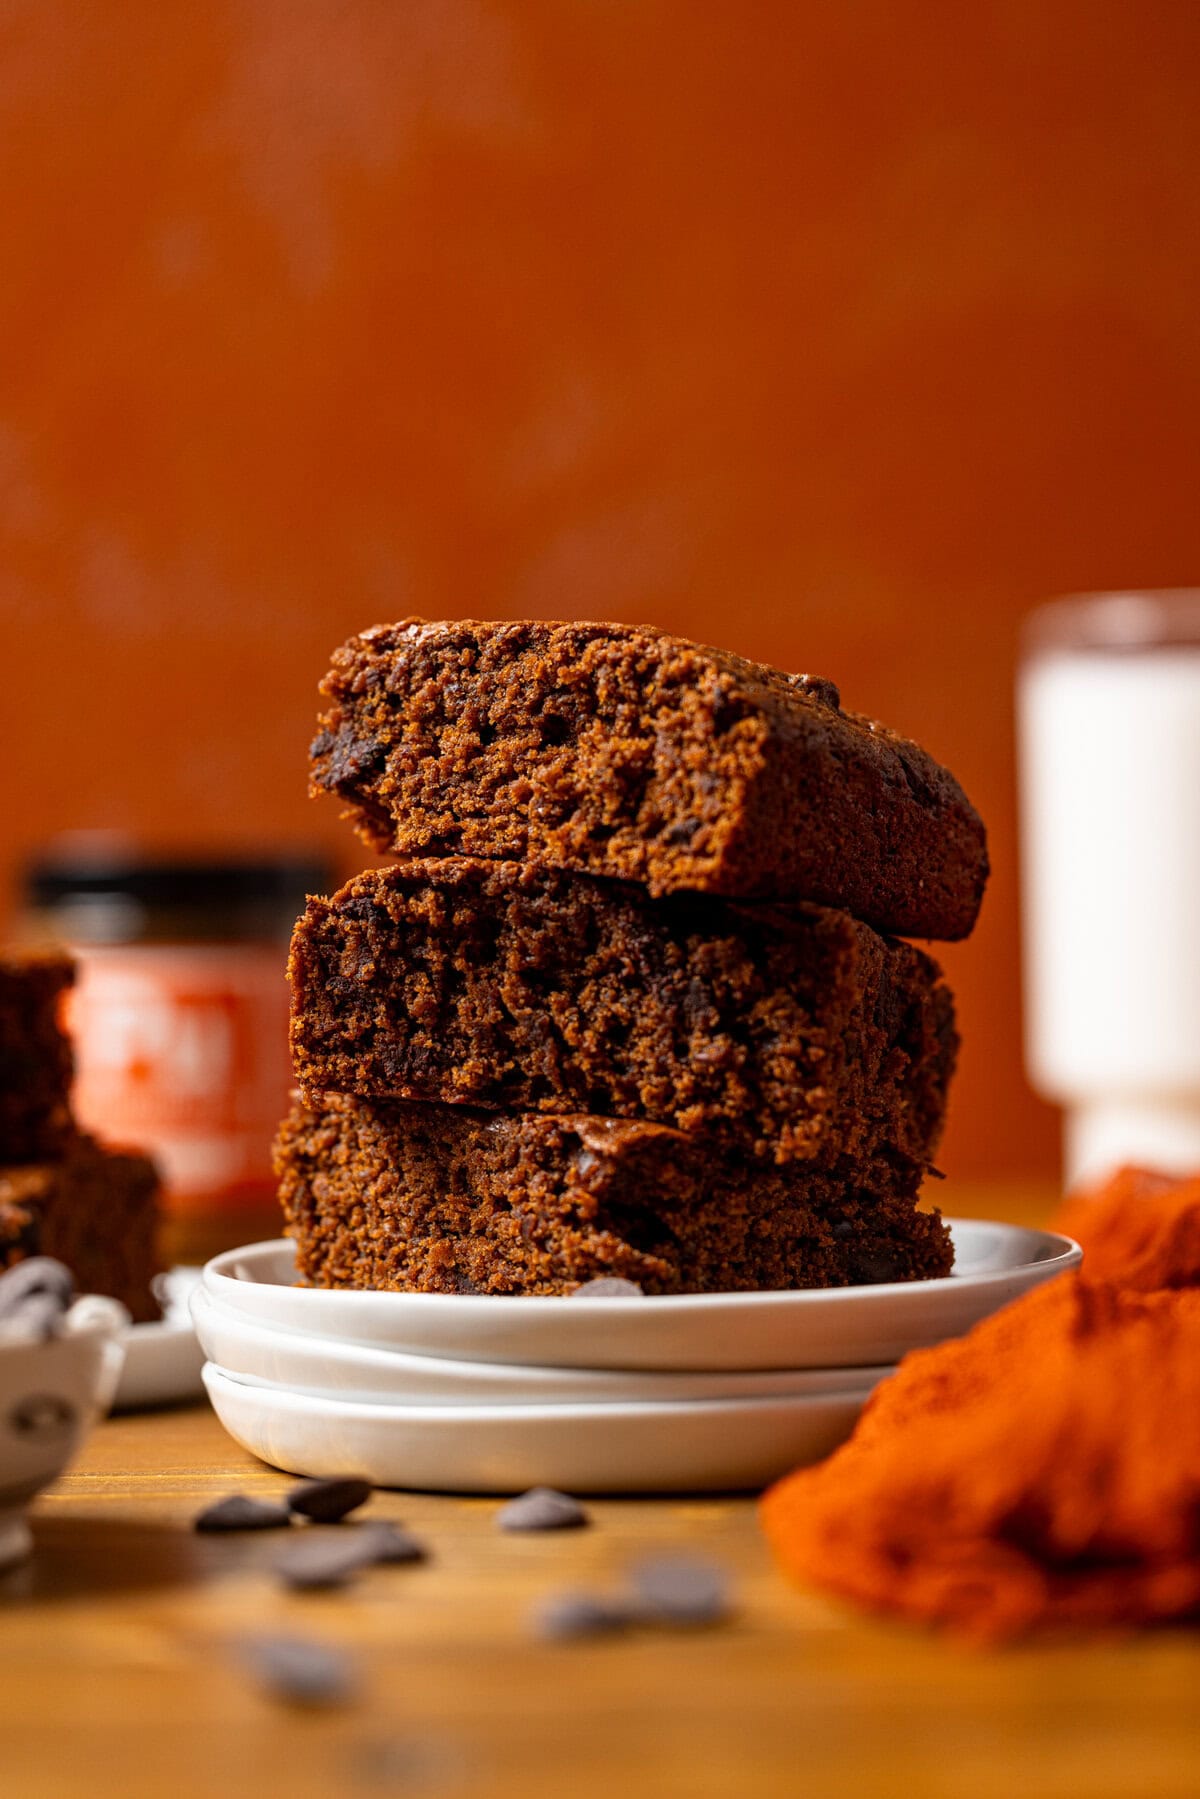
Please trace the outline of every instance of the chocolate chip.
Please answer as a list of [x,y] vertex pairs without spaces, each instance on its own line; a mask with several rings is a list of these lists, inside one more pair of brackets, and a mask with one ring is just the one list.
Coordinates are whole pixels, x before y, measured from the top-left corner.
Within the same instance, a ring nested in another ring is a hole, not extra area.
[[290,1490],[286,1497],[286,1501],[292,1512],[309,1518],[315,1522],[328,1523],[336,1522],[361,1506],[370,1496],[372,1488],[370,1483],[360,1478],[348,1477],[335,1477],[308,1481]]
[[842,1219],[833,1225],[832,1232],[834,1238],[843,1241],[851,1237],[854,1233],[854,1225],[849,1219]]
[[644,1291],[638,1283],[621,1277],[596,1277],[577,1286],[568,1297],[611,1298],[639,1297],[644,1296]]
[[508,1502],[497,1514],[496,1523],[500,1529],[511,1532],[540,1532],[582,1527],[590,1522],[586,1510],[575,1498],[552,1489],[539,1487],[530,1490]]
[[19,1262],[0,1277],[0,1320],[7,1320],[31,1303],[49,1300],[56,1305],[60,1314],[68,1309],[74,1297],[75,1285],[71,1272],[61,1263],[49,1257],[32,1257]]
[[254,1677],[270,1694],[286,1703],[302,1706],[331,1706],[345,1704],[354,1697],[358,1684],[357,1668],[351,1657],[338,1647],[311,1639],[291,1636],[261,1636],[245,1640],[239,1647],[241,1658]]
[[855,1284],[881,1284],[895,1281],[900,1271],[900,1265],[896,1256],[884,1249],[865,1249],[858,1252],[851,1261],[848,1270]]
[[296,1590],[320,1590],[344,1586],[357,1574],[370,1566],[412,1564],[425,1560],[428,1553],[423,1543],[402,1527],[386,1520],[339,1529],[315,1527],[298,1535],[275,1563],[275,1572],[284,1584]]
[[710,716],[716,733],[721,735],[744,714],[744,706],[735,695],[718,684],[712,691],[709,701]]
[[672,1627],[701,1626],[716,1623],[728,1616],[731,1606],[727,1576],[719,1566],[703,1560],[680,1556],[665,1556],[644,1561],[631,1570],[630,1579],[641,1617],[645,1622]]
[[794,678],[794,683],[803,693],[836,711],[840,710],[840,691],[834,682],[823,677],[804,674]]
[[0,1339],[6,1342],[41,1343],[50,1341],[61,1333],[66,1312],[58,1295],[44,1292],[30,1294],[22,1302],[0,1317]]
[[274,1564],[275,1573],[286,1586],[298,1590],[321,1590],[344,1586],[357,1573],[377,1560],[377,1545],[373,1540],[373,1531],[365,1529],[338,1530],[314,1528],[295,1539]]
[[290,1527],[293,1517],[285,1504],[262,1500],[241,1494],[232,1494],[203,1509],[193,1520],[193,1529],[200,1532],[227,1532],[264,1530]]
[[420,1562],[428,1559],[428,1551],[424,1543],[404,1527],[391,1522],[383,1522],[359,1526],[354,1534],[371,1538],[371,1561],[377,1564],[404,1564]]
[[535,1634],[547,1641],[568,1641],[616,1634],[628,1629],[635,1620],[635,1610],[625,1601],[579,1591],[565,1591],[548,1596],[535,1608],[532,1619]]

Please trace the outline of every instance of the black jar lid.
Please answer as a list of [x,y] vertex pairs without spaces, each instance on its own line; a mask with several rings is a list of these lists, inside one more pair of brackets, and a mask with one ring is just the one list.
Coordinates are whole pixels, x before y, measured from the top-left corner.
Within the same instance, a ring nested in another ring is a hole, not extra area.
[[123,839],[83,833],[59,839],[29,861],[24,872],[25,902],[37,912],[51,915],[67,933],[95,943],[155,938],[260,936],[273,934],[291,922],[310,894],[328,891],[333,873],[329,861],[318,852],[284,852],[262,856],[195,856],[143,853]]

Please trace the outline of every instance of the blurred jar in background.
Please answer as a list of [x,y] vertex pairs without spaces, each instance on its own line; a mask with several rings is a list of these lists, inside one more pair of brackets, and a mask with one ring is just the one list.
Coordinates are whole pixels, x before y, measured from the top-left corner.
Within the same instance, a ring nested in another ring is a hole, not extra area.
[[1073,598],[1041,608],[1027,621],[1018,685],[1027,1064],[1035,1088],[1066,1107],[1064,1157],[1068,1185],[1131,1162],[1181,1172],[1200,1168],[1200,590]]
[[269,1150],[291,1086],[287,1041],[288,993],[284,971],[290,930],[309,893],[328,891],[330,870],[320,856],[241,860],[150,860],[108,839],[80,836],[54,844],[26,870],[24,935],[65,943],[79,960],[79,977],[67,1011],[76,1054],[75,1110],[82,1125],[111,1141],[140,1145],[153,1153],[165,1177],[168,1210],[189,1215],[265,1204],[273,1187]]

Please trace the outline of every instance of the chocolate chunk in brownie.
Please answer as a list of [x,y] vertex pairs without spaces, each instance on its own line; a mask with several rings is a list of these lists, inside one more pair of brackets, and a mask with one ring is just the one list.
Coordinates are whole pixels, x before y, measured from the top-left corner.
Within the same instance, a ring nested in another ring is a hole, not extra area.
[[477,1112],[469,1108],[326,1095],[312,1104],[296,1100],[276,1142],[276,1164],[288,1232],[296,1241],[300,1277],[311,1285],[476,1294],[566,1294],[599,1275],[635,1280],[647,1294],[825,1286],[926,1278],[950,1271],[950,1238],[937,1214],[916,1209],[919,1169],[885,1160],[755,1167],[716,1156],[708,1144],[659,1125],[582,1116]]
[[73,1271],[78,1292],[106,1294],[124,1303],[137,1322],[159,1315],[150,1284],[159,1267],[155,1244],[159,1183],[154,1164],[144,1156],[105,1148],[86,1135],[72,1137],[60,1161],[0,1169],[0,1268],[32,1254],[52,1256]]
[[61,1001],[75,978],[71,958],[57,953],[9,952],[0,957],[0,1164],[26,1163],[60,1155],[71,1130],[68,1096],[73,1069],[71,1047],[60,1021]]
[[368,843],[404,854],[473,855],[560,867],[643,883],[656,895],[687,889],[746,899],[805,900],[847,910],[881,930],[919,937],[961,939],[974,925],[988,871],[984,827],[955,779],[919,746],[842,707],[832,682],[782,672],[648,628],[615,623],[433,622],[410,619],[364,632],[337,651],[322,690],[327,703],[312,750],[313,790],[337,792]]
[[921,1163],[932,1156],[940,1134],[956,1047],[952,1000],[934,962],[907,944],[885,939],[847,914],[814,907],[751,908],[689,893],[655,901],[642,888],[554,870],[464,858],[419,860],[359,875],[331,900],[313,899],[295,929],[289,969],[293,992],[292,1045],[297,1080],[307,1092],[329,1091],[559,1113],[578,1111],[658,1121],[762,1160],[801,1160],[838,1153],[862,1156],[883,1145]]

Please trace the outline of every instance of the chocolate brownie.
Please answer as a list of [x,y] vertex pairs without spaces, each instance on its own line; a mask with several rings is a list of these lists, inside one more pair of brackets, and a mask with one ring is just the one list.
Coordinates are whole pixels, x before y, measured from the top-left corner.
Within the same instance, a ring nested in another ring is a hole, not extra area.
[[36,1161],[60,1155],[71,1128],[68,1095],[73,1069],[70,1043],[60,1023],[61,1001],[74,980],[74,964],[64,954],[8,952],[0,957],[0,1165]]
[[155,1318],[159,1312],[151,1291],[151,1279],[158,1270],[155,1242],[159,1180],[153,1163],[142,1155],[107,1149],[81,1133],[70,1140],[63,1158],[39,1165],[0,1168],[0,1269],[35,1253],[54,1257],[72,1270],[80,1293],[101,1293],[121,1300],[137,1322]]
[[478,1112],[470,1108],[327,1095],[311,1104],[296,1099],[276,1142],[276,1164],[288,1232],[297,1242],[299,1276],[309,1285],[491,1294],[564,1294],[596,1276],[634,1279],[649,1294],[811,1287],[927,1278],[948,1273],[953,1257],[948,1233],[937,1214],[916,1209],[917,1170],[885,1160],[820,1168],[802,1164],[751,1169],[712,1154],[706,1145],[660,1125],[580,1116]]
[[886,940],[842,911],[739,906],[691,893],[654,901],[639,887],[548,869],[462,858],[415,860],[355,877],[332,900],[312,899],[295,929],[290,960],[293,1059],[301,1088],[557,1113],[582,1112],[654,1120],[763,1160],[784,1162],[845,1154],[862,1158],[882,1147],[926,1163],[940,1135],[956,1047],[952,1000],[935,964],[909,944]]
[[885,932],[931,938],[961,939],[975,923],[988,869],[983,825],[956,781],[919,746],[841,706],[837,688],[825,679],[785,673],[648,628],[617,624],[407,620],[366,631],[336,652],[322,691],[328,703],[312,748],[313,790],[339,793],[368,843],[400,854],[471,855],[555,866],[643,883],[656,896],[686,888],[740,899],[805,900],[848,911]]

